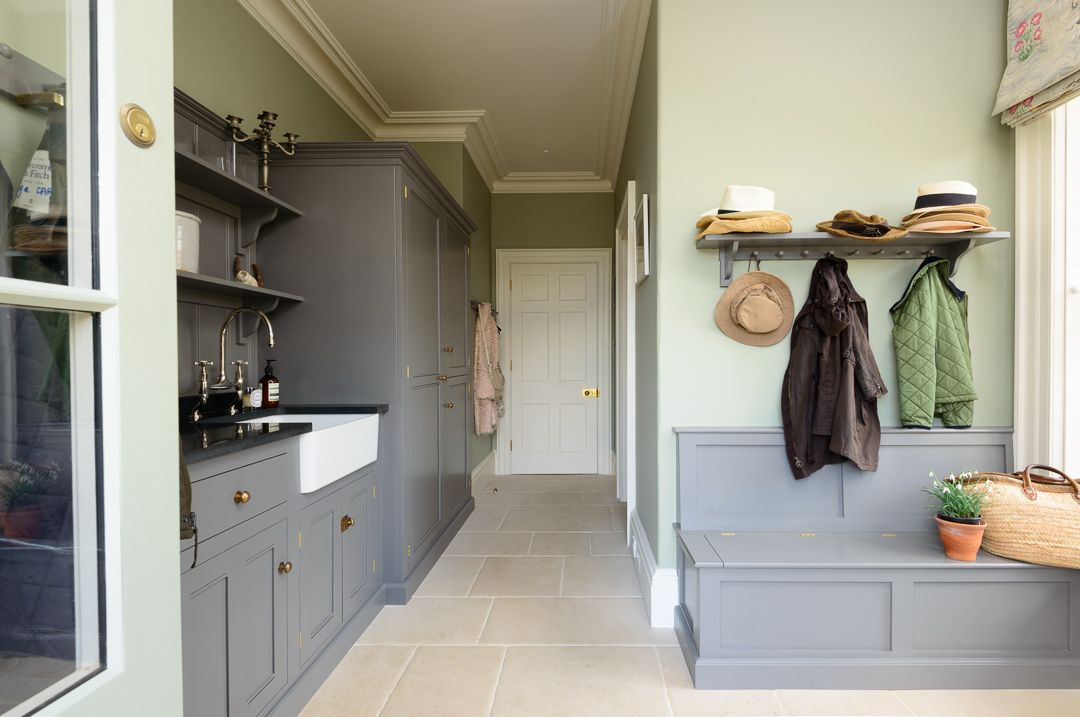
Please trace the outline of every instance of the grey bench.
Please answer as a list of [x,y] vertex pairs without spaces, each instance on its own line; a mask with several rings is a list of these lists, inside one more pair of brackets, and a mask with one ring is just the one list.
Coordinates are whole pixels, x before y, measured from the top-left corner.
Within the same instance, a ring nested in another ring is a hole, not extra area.
[[982,553],[974,563],[960,563],[944,557],[922,488],[928,481],[927,472],[969,468],[1000,471],[1011,464],[1011,430],[910,432],[894,429],[883,434],[880,471],[869,475],[842,463],[797,483],[786,469],[781,432],[696,428],[677,430],[679,445],[677,552],[679,599],[675,617],[677,635],[696,687],[723,689],[892,689],[1080,687],[1080,572],[1029,565]]

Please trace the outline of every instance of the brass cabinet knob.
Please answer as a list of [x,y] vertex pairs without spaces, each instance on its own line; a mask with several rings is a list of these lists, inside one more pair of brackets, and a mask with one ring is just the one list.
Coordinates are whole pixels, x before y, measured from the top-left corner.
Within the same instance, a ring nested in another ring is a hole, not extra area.
[[355,519],[348,515],[341,518],[340,525],[340,531],[343,533],[351,527],[355,525]]
[[234,503],[238,504],[245,504],[249,502],[251,498],[251,493],[246,490],[239,490],[235,492],[233,497]]
[[455,349],[451,346],[444,346],[442,351],[449,353],[453,353]]
[[449,402],[444,404],[445,409],[446,408],[451,409],[455,407],[455,405],[453,402]]
[[292,572],[293,566],[291,562],[280,562],[277,569],[280,574],[287,574]]
[[443,381],[443,382],[447,381],[449,377],[446,375],[439,375],[438,378],[439,381]]

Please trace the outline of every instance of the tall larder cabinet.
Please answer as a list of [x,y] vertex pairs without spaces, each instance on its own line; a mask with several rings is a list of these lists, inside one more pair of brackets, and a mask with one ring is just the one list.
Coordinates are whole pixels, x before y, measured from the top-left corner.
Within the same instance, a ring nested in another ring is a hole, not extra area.
[[269,227],[260,248],[260,268],[268,280],[289,279],[289,285],[306,297],[305,304],[279,308],[274,318],[277,345],[272,352],[284,403],[388,402],[391,410],[381,418],[378,470],[382,472],[385,577],[388,602],[406,602],[472,508],[469,480],[468,432],[471,427],[471,358],[468,264],[469,239],[476,226],[408,143],[306,143],[294,158],[275,163],[270,172],[274,195],[307,208],[305,216]]

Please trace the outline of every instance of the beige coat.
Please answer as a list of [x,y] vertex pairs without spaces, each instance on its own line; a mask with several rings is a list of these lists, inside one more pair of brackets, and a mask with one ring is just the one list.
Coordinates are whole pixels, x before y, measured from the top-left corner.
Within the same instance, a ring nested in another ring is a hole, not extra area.
[[489,435],[495,432],[498,424],[498,418],[504,414],[503,396],[504,378],[499,363],[499,332],[490,304],[484,303],[478,306],[478,315],[475,327],[474,346],[474,412],[475,430],[478,436]]

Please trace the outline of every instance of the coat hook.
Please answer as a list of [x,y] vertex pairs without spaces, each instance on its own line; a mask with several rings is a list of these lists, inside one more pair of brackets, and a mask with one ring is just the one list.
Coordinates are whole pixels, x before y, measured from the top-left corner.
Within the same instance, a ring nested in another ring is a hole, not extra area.
[[828,258],[834,258],[835,254],[833,250],[827,250],[824,252],[824,256]]
[[783,258],[785,253],[783,250],[779,250],[775,252],[775,256],[779,259]]
[[803,258],[808,258],[810,253],[809,250],[802,250],[800,253]]
[[859,254],[859,250],[858,249],[854,249],[854,250],[847,252],[847,256],[851,257],[855,256]]
[[911,250],[909,249],[905,249],[898,252],[899,257],[900,256],[907,256],[911,254]]
[[873,256],[878,256],[884,253],[885,249],[879,249],[872,252]]

